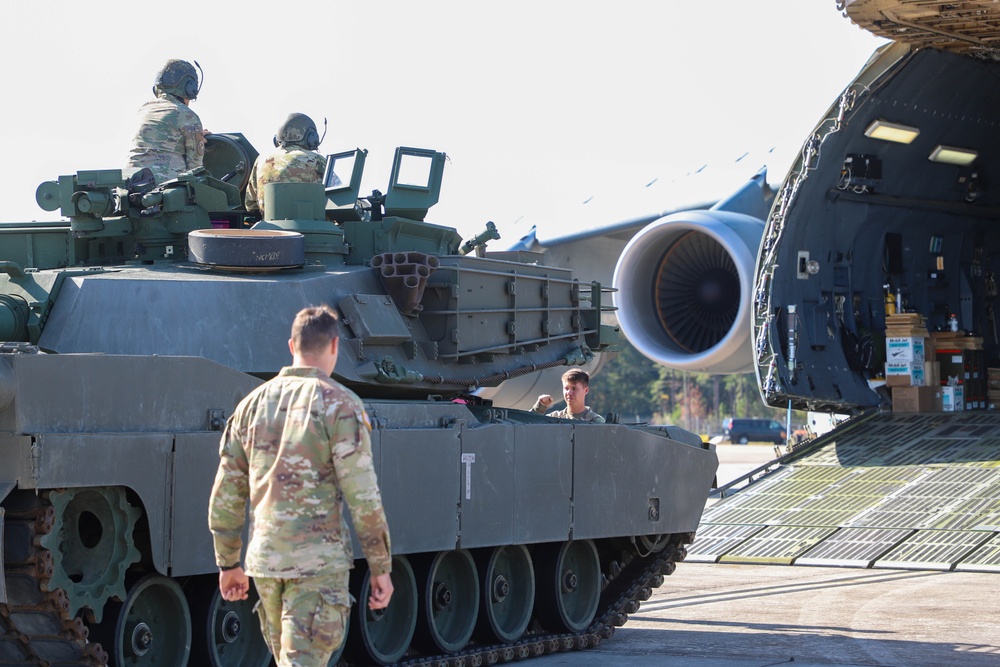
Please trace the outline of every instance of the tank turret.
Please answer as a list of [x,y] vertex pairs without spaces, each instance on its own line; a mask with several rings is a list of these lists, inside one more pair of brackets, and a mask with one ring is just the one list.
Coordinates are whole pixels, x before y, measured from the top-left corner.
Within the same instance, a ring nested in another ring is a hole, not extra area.
[[[556,366],[584,364],[615,342],[617,331],[601,322],[601,313],[610,309],[607,289],[578,279],[568,270],[481,253],[461,255],[462,239],[454,229],[423,221],[440,192],[444,153],[401,147],[396,154],[387,192],[356,203],[362,170],[354,170],[331,189],[319,183],[267,183],[264,219],[245,229],[238,189],[201,168],[155,188],[142,170],[125,179],[118,170],[82,172],[39,186],[38,200],[51,210],[58,207],[70,222],[58,246],[87,245],[36,268],[88,268],[84,273],[63,272],[71,285],[31,331],[9,340],[36,344],[48,352],[201,356],[262,378],[277,372],[286,361],[281,342],[287,338],[287,323],[298,309],[319,301],[338,307],[342,315],[342,353],[335,375],[363,396],[454,396],[497,385],[507,378]],[[8,273],[9,292],[24,296],[47,289],[36,281],[36,271],[17,276]],[[200,334],[230,327],[254,333],[254,345],[233,345],[227,337]],[[345,189],[354,195],[350,205],[338,206],[326,193]],[[190,321],[191,336],[178,336],[162,323]],[[115,316],[120,326],[107,326],[115,304],[128,305]],[[482,249],[489,235],[481,235],[476,245]],[[27,257],[10,260],[21,265]],[[364,152],[355,152],[356,165]]]

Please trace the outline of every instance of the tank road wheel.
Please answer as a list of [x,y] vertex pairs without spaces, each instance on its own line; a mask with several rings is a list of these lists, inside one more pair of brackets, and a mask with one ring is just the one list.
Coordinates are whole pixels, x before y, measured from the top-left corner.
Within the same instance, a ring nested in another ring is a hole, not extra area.
[[448,653],[460,651],[468,642],[476,626],[479,604],[479,581],[474,560],[468,550],[453,550],[422,556],[415,568],[420,591],[419,612],[419,623],[422,635],[418,635],[419,642],[430,651]]
[[535,595],[535,580],[531,557],[526,547],[522,545],[509,545],[477,551],[476,562],[479,570],[480,592],[480,607],[477,634],[487,641],[498,641],[502,643],[512,643],[518,640],[525,631],[531,619]]
[[671,537],[669,534],[661,534],[657,535],[637,536],[632,538],[637,554],[642,557],[646,557],[660,552],[668,545]]
[[188,600],[191,611],[193,632],[192,663],[201,664],[207,659],[210,667],[264,667],[270,663],[272,657],[261,632],[259,618],[252,610],[259,599],[255,588],[251,585],[248,600],[232,602],[222,599],[216,576],[192,578]]
[[105,603],[112,597],[125,598],[125,572],[130,565],[140,560],[140,554],[133,541],[133,530],[141,512],[127,501],[124,488],[118,487],[98,487],[49,491],[48,498],[54,511],[53,529],[40,538],[40,544],[51,552],[53,560],[53,572],[48,584],[49,590],[60,588],[66,592],[70,605],[68,613],[71,618],[83,607],[91,609],[95,621],[101,621]]
[[157,574],[149,574],[131,584],[124,602],[110,602],[105,619],[91,629],[90,640],[100,642],[109,655],[109,665],[116,667],[187,667],[192,641],[192,628],[190,612],[184,593],[174,580]]
[[579,632],[587,628],[593,619],[598,606],[601,590],[601,576],[598,552],[592,540],[577,540],[564,543],[541,545],[534,561],[538,564],[538,594],[536,603],[539,609],[539,618],[548,629]]
[[370,610],[368,606],[370,571],[365,567],[357,567],[351,571],[351,590],[357,601],[353,604],[346,649],[353,654],[358,661],[370,661],[380,665],[388,665],[399,661],[408,649],[416,628],[417,610],[417,586],[413,570],[405,556],[395,556],[392,561],[392,571],[391,578],[394,589],[390,603],[385,610]]

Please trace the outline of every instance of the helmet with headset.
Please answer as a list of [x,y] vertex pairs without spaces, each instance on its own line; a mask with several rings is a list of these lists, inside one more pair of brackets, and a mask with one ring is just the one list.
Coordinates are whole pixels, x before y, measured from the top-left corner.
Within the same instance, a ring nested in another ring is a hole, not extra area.
[[273,139],[275,147],[293,145],[297,145],[309,150],[317,150],[322,140],[318,133],[316,125],[312,119],[303,113],[291,113],[279,128]]
[[153,92],[158,95],[164,93],[172,95],[179,98],[191,100],[196,99],[200,91],[198,74],[193,66],[187,61],[176,59],[170,59],[164,66],[157,75],[154,83]]

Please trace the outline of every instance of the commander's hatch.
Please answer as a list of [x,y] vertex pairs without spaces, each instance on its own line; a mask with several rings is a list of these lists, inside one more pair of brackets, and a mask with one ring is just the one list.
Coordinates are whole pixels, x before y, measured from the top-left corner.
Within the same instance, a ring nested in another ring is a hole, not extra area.
[[393,163],[390,182],[384,205],[386,216],[396,216],[418,221],[423,221],[430,207],[438,203],[446,154],[424,149],[402,147],[397,147]]
[[358,220],[359,216],[356,209],[367,153],[366,149],[357,148],[327,156],[327,162],[324,177],[324,183],[327,200],[326,209],[327,218],[335,221]]

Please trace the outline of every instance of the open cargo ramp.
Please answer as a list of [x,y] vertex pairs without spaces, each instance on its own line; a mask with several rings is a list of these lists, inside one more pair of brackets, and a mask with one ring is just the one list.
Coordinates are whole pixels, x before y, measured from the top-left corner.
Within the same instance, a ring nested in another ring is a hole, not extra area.
[[688,556],[688,561],[1000,572],[1000,414],[991,411],[923,414],[880,413],[858,418],[816,440],[814,446],[784,457],[781,465],[706,510]]

